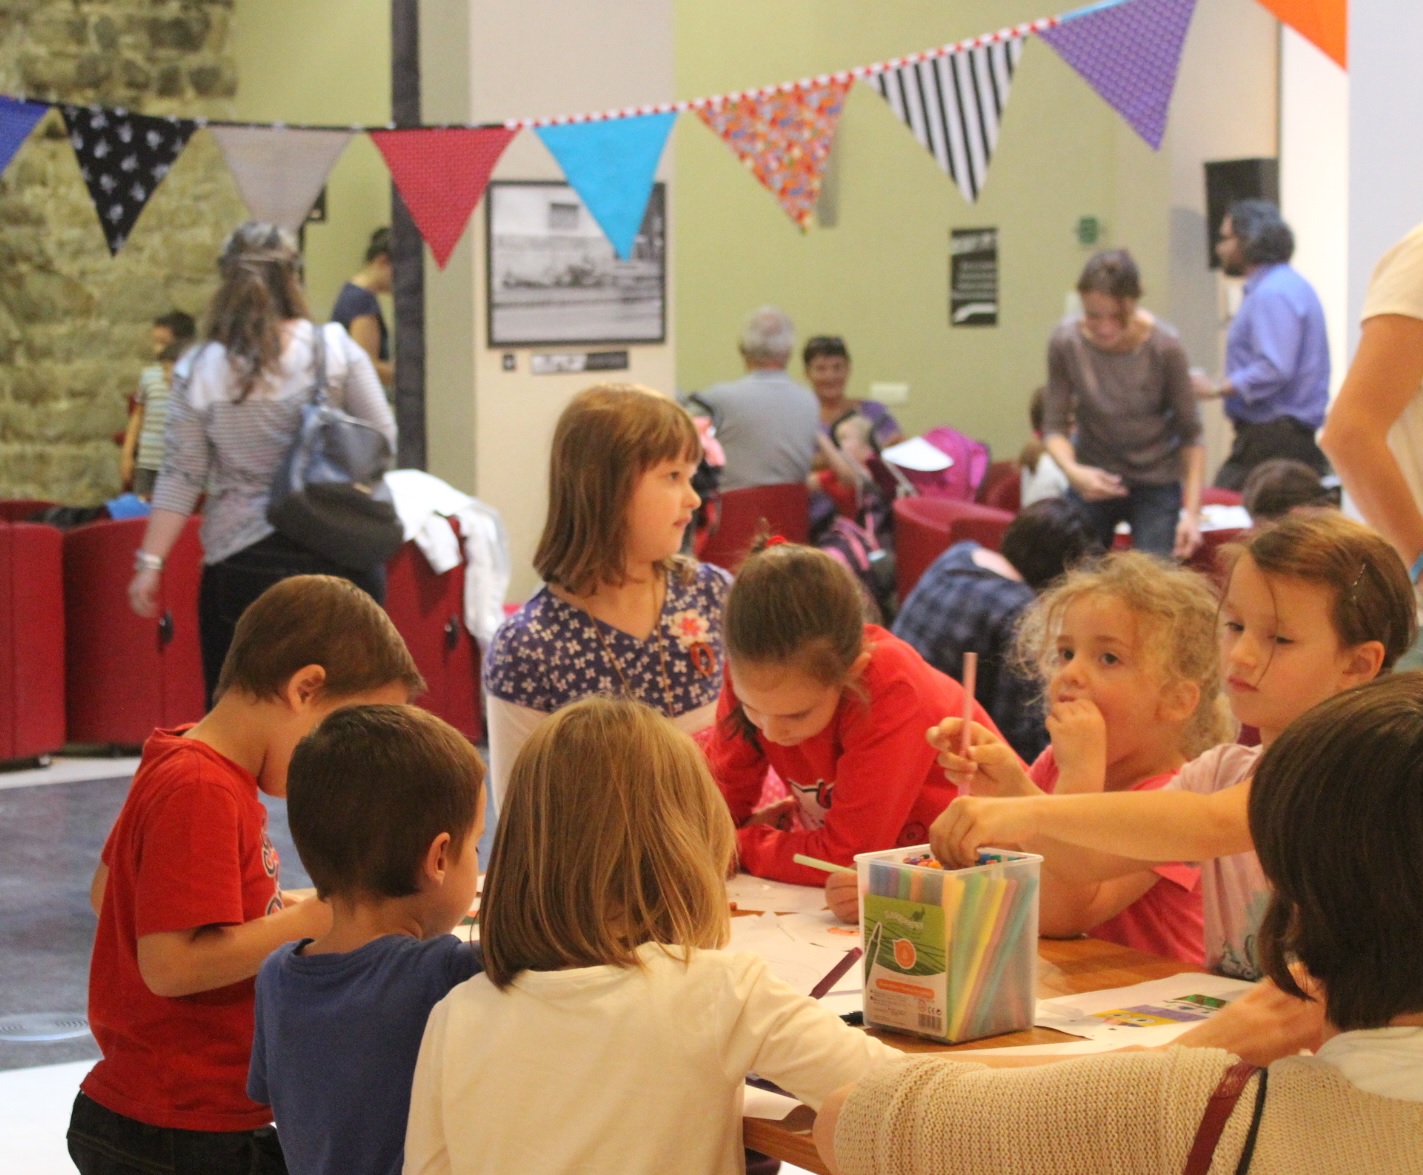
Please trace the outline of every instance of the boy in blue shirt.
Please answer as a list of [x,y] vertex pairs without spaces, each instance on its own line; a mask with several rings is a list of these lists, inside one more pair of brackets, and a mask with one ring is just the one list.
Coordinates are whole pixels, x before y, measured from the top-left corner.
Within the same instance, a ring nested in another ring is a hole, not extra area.
[[483,969],[477,948],[449,933],[470,909],[477,887],[476,845],[482,826],[484,765],[467,739],[433,715],[411,706],[369,705],[337,711],[299,744],[291,759],[287,810],[293,840],[321,898],[333,907],[330,933],[281,947],[263,963],[256,987],[256,1026],[248,1085],[249,1096],[272,1105],[290,1175],[399,1175],[413,1074],[429,1010],[455,986]]

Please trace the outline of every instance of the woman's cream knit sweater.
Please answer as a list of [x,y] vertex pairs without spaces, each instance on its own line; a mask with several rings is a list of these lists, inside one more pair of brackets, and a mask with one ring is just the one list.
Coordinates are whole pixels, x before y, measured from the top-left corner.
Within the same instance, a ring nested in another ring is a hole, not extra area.
[[[1167,1175],[1182,1171],[1206,1102],[1233,1058],[1223,1050],[1175,1048],[1166,1051],[1097,1056],[1032,1068],[1000,1069],[943,1058],[918,1059],[878,1070],[862,1080],[844,1106],[836,1131],[836,1152],[844,1175],[949,1175],[991,1173],[1034,1175]],[[1423,1175],[1423,1104],[1363,1093],[1325,1061],[1296,1056],[1273,1063],[1250,1175],[1334,1175],[1360,1173]],[[1233,1173],[1247,1134],[1259,1078],[1248,1083],[1220,1140],[1211,1175]]]

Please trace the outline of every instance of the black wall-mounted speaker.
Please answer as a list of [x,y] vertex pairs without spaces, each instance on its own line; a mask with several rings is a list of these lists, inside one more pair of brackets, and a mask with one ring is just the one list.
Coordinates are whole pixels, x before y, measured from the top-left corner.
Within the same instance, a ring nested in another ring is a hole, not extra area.
[[1279,204],[1279,166],[1276,158],[1248,158],[1235,160],[1208,162],[1204,163],[1207,207],[1207,255],[1210,268],[1219,268],[1220,264],[1215,254],[1214,247],[1222,222],[1232,203],[1246,199],[1263,199]]

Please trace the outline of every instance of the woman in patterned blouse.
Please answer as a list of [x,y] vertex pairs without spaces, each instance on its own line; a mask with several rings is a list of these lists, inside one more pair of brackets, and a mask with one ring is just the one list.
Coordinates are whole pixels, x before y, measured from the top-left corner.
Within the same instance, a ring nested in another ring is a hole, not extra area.
[[498,630],[485,663],[492,790],[496,804],[501,802],[512,764],[525,740],[546,716],[569,702],[594,694],[621,694],[641,700],[692,734],[708,728],[714,718],[722,671],[721,613],[729,578],[723,570],[678,556],[685,531],[700,500],[690,484],[702,451],[692,419],[670,399],[637,385],[601,384],[574,397],[558,421],[551,454],[548,515],[533,562],[545,585]]

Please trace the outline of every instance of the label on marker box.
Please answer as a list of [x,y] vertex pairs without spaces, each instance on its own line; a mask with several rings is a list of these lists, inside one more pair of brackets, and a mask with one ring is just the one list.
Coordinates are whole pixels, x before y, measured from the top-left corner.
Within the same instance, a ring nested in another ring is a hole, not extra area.
[[864,941],[870,946],[865,957],[864,1010],[868,1022],[942,1039],[947,1025],[947,990],[945,910],[939,905],[868,894],[864,897]]

